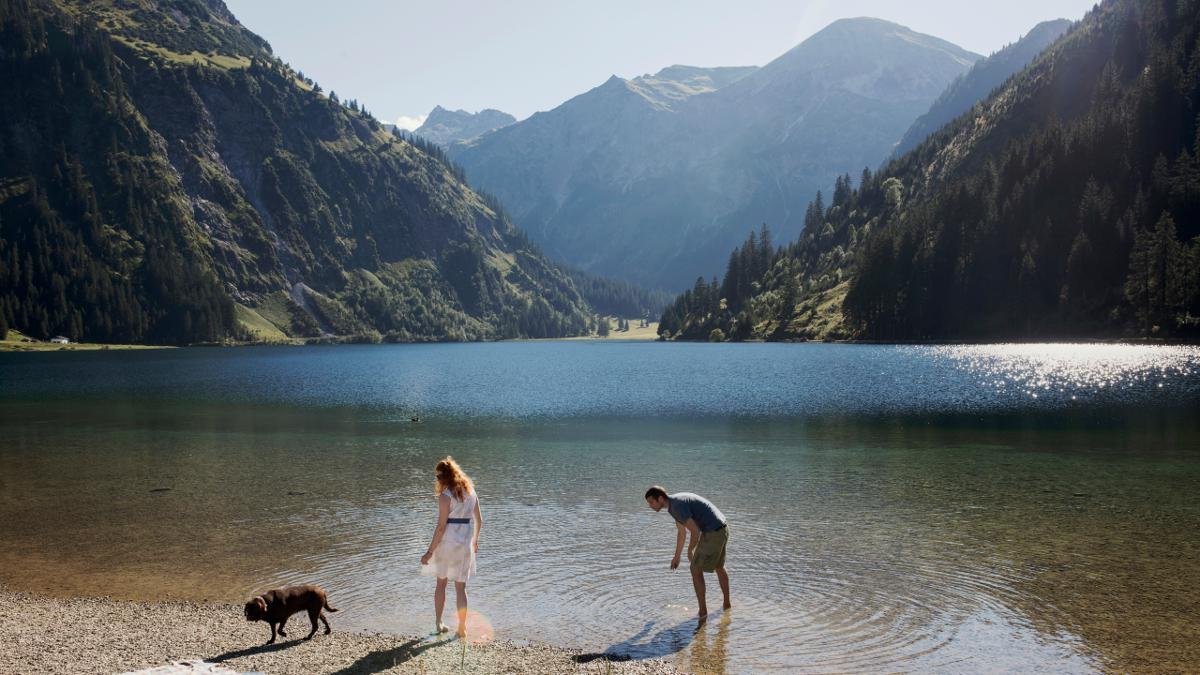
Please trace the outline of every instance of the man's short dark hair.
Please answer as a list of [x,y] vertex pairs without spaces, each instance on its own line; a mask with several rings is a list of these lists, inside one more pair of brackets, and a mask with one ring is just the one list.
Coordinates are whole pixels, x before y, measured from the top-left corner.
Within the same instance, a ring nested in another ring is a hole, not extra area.
[[667,498],[668,494],[663,486],[653,485],[645,493],[645,499],[656,498]]

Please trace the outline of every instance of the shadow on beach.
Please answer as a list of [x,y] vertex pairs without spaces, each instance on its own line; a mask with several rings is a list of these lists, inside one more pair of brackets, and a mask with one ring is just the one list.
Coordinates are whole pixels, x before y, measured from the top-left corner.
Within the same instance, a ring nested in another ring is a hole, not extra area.
[[[352,664],[335,672],[331,675],[367,675],[383,672],[411,660],[430,648],[447,643],[446,639],[426,642],[425,638],[413,638],[392,648],[373,651],[363,656]],[[262,645],[227,652],[204,660],[208,663],[221,663],[239,658],[281,651],[306,641],[302,639],[294,639],[289,641]]]
[[374,651],[367,654],[345,668],[337,671],[331,675],[367,675],[383,672],[411,660],[430,648],[450,642],[446,639],[425,642],[425,638],[413,638],[393,648]]
[[571,658],[577,663],[588,663],[594,661],[623,661],[660,658],[679,652],[691,644],[697,633],[704,627],[704,623],[693,617],[673,627],[664,628],[654,633],[656,622],[652,621],[646,622],[640,631],[629,638],[609,647],[602,652],[581,654]]
[[278,642],[271,644],[262,644],[255,646],[227,652],[203,660],[209,663],[221,663],[230,660],[250,656],[284,650],[294,646],[303,642],[303,639],[294,639],[284,642]]

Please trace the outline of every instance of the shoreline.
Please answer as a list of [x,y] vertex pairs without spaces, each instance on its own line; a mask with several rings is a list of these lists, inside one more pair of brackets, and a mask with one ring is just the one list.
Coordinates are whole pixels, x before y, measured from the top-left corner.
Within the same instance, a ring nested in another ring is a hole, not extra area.
[[160,345],[73,343],[66,345],[52,345],[48,343],[17,343],[10,341],[0,341],[0,353],[44,353],[67,352],[166,350],[200,348],[292,347],[322,347],[352,345],[394,346],[399,345],[529,343],[550,342],[583,342],[711,344],[767,344],[897,346],[982,346],[1047,344],[1060,345],[1200,346],[1200,341],[1128,338],[1068,338],[1052,340],[946,341],[881,341],[859,340],[754,340],[711,342],[704,340],[666,340],[637,336],[612,336],[605,338],[594,336],[578,336],[557,338],[528,338],[504,340],[484,340],[463,342],[449,341],[380,342],[374,343],[349,340],[305,339],[284,342],[278,341],[211,343],[200,343],[180,346]]
[[[140,602],[97,597],[55,597],[0,587],[0,634],[5,635],[5,648],[0,651],[0,673],[109,673],[134,671],[202,661],[230,671],[273,673],[336,673],[340,675],[363,673],[492,672],[672,674],[682,672],[660,660],[631,660],[562,647],[502,640],[465,646],[455,639],[340,630],[337,614],[329,614],[334,633],[325,636],[320,630],[311,641],[304,641],[309,624],[303,612],[292,617],[289,636],[272,645],[264,645],[270,631],[266,623],[245,621],[240,606],[216,603],[176,601]],[[178,672],[194,672],[183,665]]]
[[110,351],[172,349],[176,347],[163,345],[121,344],[74,342],[63,344],[33,339],[17,331],[9,329],[8,335],[0,336],[0,353],[7,352],[32,352],[41,353],[67,351]]

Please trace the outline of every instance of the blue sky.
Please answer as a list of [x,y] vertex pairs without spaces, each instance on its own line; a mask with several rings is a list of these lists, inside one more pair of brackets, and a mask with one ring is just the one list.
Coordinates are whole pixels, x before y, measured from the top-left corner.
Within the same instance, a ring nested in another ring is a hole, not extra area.
[[497,108],[523,118],[539,110],[547,110],[615,75],[632,78],[677,63],[702,66],[763,65],[838,18],[869,16],[890,20],[985,55],[1018,38],[1039,21],[1057,18],[1078,20],[1094,5],[1091,0],[1013,0],[981,3],[968,0],[742,0],[738,2],[706,0],[609,0],[588,3],[565,0],[519,0],[495,1],[431,0],[419,3],[393,0],[288,0],[225,0],[245,26],[267,39],[279,56],[343,98],[356,98],[382,121],[404,120],[411,127],[436,104],[453,109]]

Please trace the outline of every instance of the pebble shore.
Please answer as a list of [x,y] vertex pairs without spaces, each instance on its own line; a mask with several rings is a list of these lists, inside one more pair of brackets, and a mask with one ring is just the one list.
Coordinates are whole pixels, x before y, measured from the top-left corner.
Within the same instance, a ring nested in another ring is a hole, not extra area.
[[329,636],[319,631],[312,641],[298,640],[308,632],[307,618],[298,614],[291,624],[288,638],[264,647],[269,630],[266,624],[245,622],[239,606],[181,602],[142,603],[101,598],[53,598],[0,589],[0,635],[4,635],[0,656],[0,673],[116,673],[162,668],[156,672],[205,672],[206,667],[180,664],[215,664],[208,672],[331,673],[342,675],[377,673],[635,673],[669,674],[681,672],[665,662],[650,660],[623,661],[552,646],[519,644],[500,640],[484,644],[467,644],[466,651],[458,640],[338,631],[336,614],[330,617],[335,631]]

